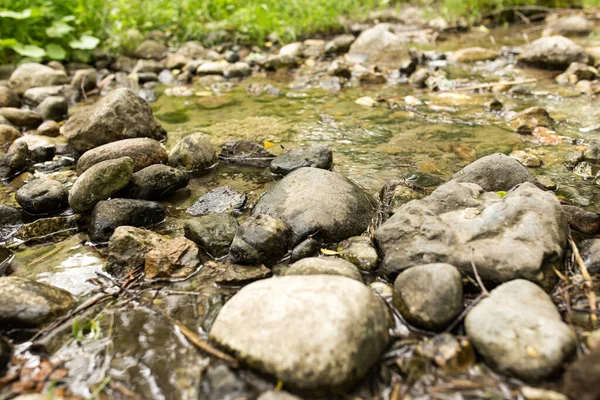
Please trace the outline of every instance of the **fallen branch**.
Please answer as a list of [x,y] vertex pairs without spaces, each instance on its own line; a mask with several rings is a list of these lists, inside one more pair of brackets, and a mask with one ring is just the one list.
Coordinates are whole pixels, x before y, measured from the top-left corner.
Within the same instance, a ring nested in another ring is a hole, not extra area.
[[481,278],[479,275],[477,268],[474,261],[474,248],[471,248],[471,265],[477,282],[480,287],[480,288],[485,296],[489,296],[489,292],[485,287]]
[[573,239],[569,235],[568,240],[573,252],[577,265],[578,265],[584,280],[584,289],[588,298],[590,309],[590,316],[592,327],[596,326],[598,322],[598,316],[596,315],[597,305],[597,300],[595,292],[593,290],[593,282],[588,270],[585,264]]

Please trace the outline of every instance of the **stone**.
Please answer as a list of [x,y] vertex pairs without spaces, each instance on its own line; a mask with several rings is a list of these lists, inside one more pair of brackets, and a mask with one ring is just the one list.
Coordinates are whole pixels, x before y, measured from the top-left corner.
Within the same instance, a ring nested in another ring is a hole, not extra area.
[[4,241],[8,239],[14,235],[23,224],[23,214],[20,209],[5,205],[0,204],[0,240]]
[[227,164],[244,165],[259,167],[267,167],[275,157],[275,155],[271,153],[261,145],[247,140],[232,140],[234,141],[229,141],[224,144],[219,155],[219,160]]
[[463,309],[463,301],[462,278],[458,269],[448,264],[439,263],[416,266],[412,267],[399,274],[394,283],[394,304],[406,321],[415,327],[433,331],[441,331],[445,329],[459,316]]
[[145,227],[161,222],[165,219],[166,213],[164,206],[158,203],[152,201],[132,199],[121,199],[117,198],[99,202],[94,208],[91,217],[88,233],[91,241],[98,243],[108,242],[117,227],[122,226]]
[[232,352],[238,360],[285,383],[286,387],[305,392],[331,392],[349,387],[360,381],[377,361],[388,344],[390,319],[385,304],[368,287],[354,280],[338,276],[311,275],[307,276],[288,276],[254,282],[244,287],[223,306],[212,326],[209,337],[215,343]]
[[297,244],[313,234],[317,239],[325,243],[336,243],[349,237],[362,234],[369,226],[377,208],[375,200],[354,183],[338,173],[316,168],[301,168],[287,175],[264,194],[259,200],[252,211],[252,215],[265,214],[270,215],[281,219],[291,227],[293,234],[292,244]]
[[13,329],[34,328],[39,328],[62,316],[72,309],[76,303],[72,296],[66,291],[49,285],[18,277],[12,276],[8,277],[0,277],[0,330],[9,331]]
[[486,363],[499,372],[528,381],[542,380],[557,372],[575,351],[576,345],[575,337],[568,326],[562,321],[561,316],[550,298],[543,290],[533,283],[519,279],[500,285],[473,308],[467,315],[465,321],[465,328],[468,336],[478,353],[482,356]]
[[450,374],[465,373],[476,363],[476,355],[472,345],[466,337],[456,337],[449,333],[442,333],[418,345],[415,350],[415,355],[426,358],[431,361],[444,372]]
[[352,44],[356,38],[353,36],[355,35],[347,34],[337,36],[326,44],[324,50],[325,54],[340,55],[348,52]]
[[251,389],[246,381],[242,379],[227,366],[221,364],[214,366],[210,366],[206,371],[199,389],[200,395],[199,399],[208,400],[223,400],[250,399],[256,397],[251,395]]
[[49,214],[61,211],[69,206],[68,199],[68,192],[60,182],[49,179],[35,179],[25,184],[16,192],[15,197],[18,204],[28,213],[34,215],[40,215]]
[[5,179],[12,178],[27,167],[27,160],[29,156],[29,150],[27,144],[23,142],[14,141],[9,148],[6,154],[0,153],[0,178]]
[[510,121],[509,126],[515,131],[521,134],[531,134],[536,127],[544,127],[551,128],[555,122],[546,110],[540,107],[531,107],[516,114]]
[[157,140],[146,138],[134,138],[121,140],[105,144],[85,152],[79,159],[76,166],[78,174],[81,174],[93,166],[103,161],[126,157],[130,157],[134,162],[133,169],[134,173],[154,164],[166,164],[168,160],[168,156],[165,148]]
[[175,69],[179,69],[179,70],[183,69],[185,65],[191,61],[191,58],[188,57],[184,55],[176,53],[169,53],[165,61],[165,67],[170,70]]
[[370,238],[363,236],[356,236],[345,240],[340,243],[337,248],[340,257],[354,264],[362,271],[370,272],[377,269],[378,261],[378,255],[377,251],[374,247]]
[[67,116],[69,107],[67,101],[64,97],[60,96],[49,96],[42,101],[36,108],[36,111],[46,120],[63,121]]
[[305,147],[292,149],[286,153],[273,159],[270,165],[270,169],[274,174],[285,175],[300,168],[306,167],[313,168],[319,168],[328,170],[332,168],[333,162],[333,155],[328,146],[322,145],[312,145]]
[[180,169],[187,171],[191,171],[199,173],[207,173],[218,161],[216,152],[208,137],[202,133],[194,133],[179,141],[172,149],[169,156],[168,165]]
[[302,56],[306,58],[311,58],[309,57],[318,58],[324,54],[326,43],[328,43],[323,40],[317,39],[308,39],[303,42],[302,47]]
[[591,63],[591,57],[582,47],[571,40],[563,36],[552,36],[548,37],[543,37],[521,47],[517,61],[548,69],[562,69],[567,67],[573,62],[579,62],[587,64]]
[[562,205],[565,212],[569,223],[570,228],[587,235],[594,235],[600,231],[600,216],[596,213],[586,211],[578,207],[566,205]]
[[384,210],[393,215],[394,210],[404,204],[412,200],[419,200],[425,197],[429,193],[425,189],[413,182],[408,181],[405,179],[393,179],[387,182],[386,182],[380,191],[379,196]]
[[7,107],[19,108],[21,106],[21,102],[18,94],[13,91],[5,86],[0,86],[0,108]]
[[564,375],[563,382],[562,392],[568,395],[570,399],[585,400],[596,400],[600,398],[600,389],[597,384],[600,374],[600,349],[594,349],[589,354],[585,355],[578,360],[571,364]]
[[132,72],[135,67],[137,62],[135,59],[125,56],[120,55],[122,56],[118,56],[112,66],[112,68],[116,71],[121,71],[127,73],[128,73]]
[[189,215],[197,216],[214,213],[222,213],[239,210],[244,207],[247,197],[244,193],[238,191],[230,186],[222,186],[209,192],[194,202],[186,211]]
[[185,222],[184,227],[185,237],[191,240],[207,253],[214,258],[225,256],[229,252],[229,248],[238,229],[239,225],[235,217],[227,213],[213,213],[189,220]]
[[165,44],[154,40],[145,40],[134,49],[133,55],[138,58],[160,60],[166,56],[168,49]]
[[189,182],[189,177],[187,173],[178,169],[161,164],[155,164],[147,167],[133,174],[129,183],[119,194],[123,197],[137,199],[152,200],[156,200],[167,197],[174,192],[186,186]]
[[117,226],[108,242],[108,254],[106,267],[106,271],[119,278],[124,277],[138,269],[145,267],[147,253],[162,241],[162,236],[149,230],[128,226]]
[[80,69],[76,71],[71,81],[71,85],[74,89],[85,93],[95,89],[97,86],[97,71],[92,68],[87,69]]
[[288,251],[290,245],[292,234],[290,227],[285,222],[280,219],[267,215],[257,214],[247,219],[238,229],[233,239],[230,249],[230,261],[237,264],[252,265],[264,264],[269,266],[277,263]]
[[561,84],[574,84],[580,81],[589,81],[597,79],[600,77],[600,73],[597,69],[586,64],[576,62],[570,64],[566,71],[555,78],[556,81]]
[[197,73],[195,74],[201,76],[208,75],[224,75],[226,70],[231,66],[227,61],[221,60],[223,61],[206,62],[200,65],[195,72]]
[[293,249],[290,256],[290,262],[293,263],[304,258],[310,257],[318,255],[320,248],[319,242],[311,238],[308,238],[296,245]]
[[391,26],[388,24],[378,24],[362,32],[351,45],[349,51],[346,56],[347,60],[352,63],[387,65],[399,65],[404,59],[408,58],[408,50],[406,41],[391,31]]
[[585,265],[590,273],[595,274],[600,272],[600,239],[588,239],[582,241],[578,246],[581,257],[583,260]]
[[566,16],[558,18],[552,21],[548,22],[547,26],[542,33],[543,36],[561,35],[568,36],[586,36],[592,32],[593,28],[593,24],[586,18],[580,15],[566,15]]
[[362,282],[362,275],[356,266],[348,261],[334,257],[308,257],[295,262],[285,271],[285,276],[296,275],[337,275],[342,276]]
[[460,63],[471,63],[485,61],[492,61],[499,57],[500,53],[494,50],[485,48],[477,47],[470,48],[466,48],[455,51],[451,56],[451,60]]
[[508,191],[520,184],[527,182],[537,185],[537,181],[534,175],[525,167],[515,159],[500,153],[496,153],[488,156],[483,157],[468,165],[458,172],[452,177],[452,181],[463,183],[474,183],[480,186],[486,191]]
[[519,162],[526,167],[531,168],[537,168],[542,166],[543,162],[539,157],[526,151],[517,150],[510,153],[510,157],[515,159]]
[[7,339],[0,335],[0,376],[4,376],[6,368],[11,360],[13,354],[13,350],[12,346]]
[[[149,60],[139,59],[131,72],[132,76],[134,74],[138,75],[139,81],[143,81],[142,74],[158,74],[164,67],[162,63],[153,60]],[[153,76],[156,77],[156,75]]]
[[301,61],[298,57],[282,54],[269,56],[261,65],[263,69],[267,70],[271,70],[286,69],[294,68],[300,65]]
[[38,127],[36,131],[38,135],[40,135],[50,137],[56,137],[60,135],[60,127],[57,122],[52,120],[49,120],[44,122]]
[[413,86],[417,88],[425,88],[427,85],[427,80],[429,79],[430,75],[430,74],[427,68],[419,67],[415,72],[410,75],[409,79],[409,83]]
[[195,243],[185,238],[180,237],[168,240],[161,241],[159,245],[151,249],[146,255],[144,268],[145,272],[146,279],[165,278],[182,278],[188,276],[195,271],[200,262],[198,255],[199,250]]
[[47,66],[37,63],[23,63],[11,75],[8,84],[9,88],[21,96],[27,89],[34,87],[54,86],[57,85],[68,84],[68,77],[64,71],[58,71]]
[[9,122],[13,124],[17,127],[24,128],[35,128],[39,126],[43,121],[43,116],[36,111],[31,110],[27,110],[16,108],[4,107],[6,108],[0,108],[0,116],[6,118]]
[[79,226],[77,218],[73,215],[66,216],[43,218],[38,219],[28,224],[24,225],[17,231],[15,236],[20,240],[27,242],[35,242],[58,241],[66,239],[72,236],[79,231]]
[[15,140],[21,136],[21,133],[16,128],[6,125],[0,125],[0,146],[5,148],[9,145]]
[[245,77],[251,75],[252,71],[250,65],[244,62],[235,62],[237,63],[229,64],[222,74],[227,78],[238,78]]
[[284,391],[276,390],[271,390],[266,392],[265,392],[260,395],[257,400],[300,400],[302,399],[298,397]]
[[205,57],[207,51],[199,41],[190,41],[183,43],[176,53],[192,59],[201,59]]
[[527,400],[568,400],[567,396],[561,393],[555,391],[527,386],[523,386],[520,390],[523,397]]
[[388,277],[393,278],[401,271],[417,265],[442,262],[455,266],[463,273],[471,275],[473,271],[472,262],[476,265],[479,274],[484,281],[499,283],[514,279],[523,278],[536,282],[549,289],[554,284],[556,276],[552,268],[561,270],[568,231],[568,222],[562,207],[554,194],[540,189],[529,183],[524,183],[505,193],[486,192],[478,185],[451,181],[441,186],[425,199],[412,201],[400,207],[393,216],[377,229],[374,239],[383,258],[381,268]]
[[58,86],[53,86],[39,87],[31,88],[24,92],[23,96],[23,100],[25,104],[35,107],[41,103],[47,98],[53,96],[64,96],[65,93],[64,86],[60,85]]
[[98,146],[119,140],[133,138],[146,137],[160,141],[166,139],[166,132],[156,121],[148,104],[132,90],[124,88],[113,89],[106,97],[100,100],[94,105],[86,108],[74,114],[61,129],[61,132],[72,146],[79,151],[84,152]]
[[69,193],[69,204],[76,213],[84,213],[92,210],[99,201],[108,199],[128,184],[132,176],[134,161],[129,157],[123,157],[118,159],[102,161],[86,170],[75,182]]

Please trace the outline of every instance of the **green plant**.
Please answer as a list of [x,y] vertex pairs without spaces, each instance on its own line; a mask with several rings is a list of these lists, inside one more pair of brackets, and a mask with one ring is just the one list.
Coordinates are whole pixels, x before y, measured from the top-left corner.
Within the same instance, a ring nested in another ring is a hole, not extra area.
[[81,341],[87,338],[95,339],[99,337],[101,333],[100,321],[96,319],[92,319],[82,324],[79,319],[75,318],[72,324],[72,333],[74,340]]

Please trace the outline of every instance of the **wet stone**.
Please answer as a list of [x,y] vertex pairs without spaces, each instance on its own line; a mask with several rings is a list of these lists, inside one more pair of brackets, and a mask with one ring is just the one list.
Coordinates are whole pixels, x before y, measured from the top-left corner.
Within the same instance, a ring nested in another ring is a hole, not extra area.
[[308,257],[295,262],[285,271],[285,276],[298,275],[337,275],[342,276],[362,282],[362,275],[355,265],[343,259],[334,257]]
[[494,60],[500,56],[500,53],[494,50],[478,47],[473,47],[471,48],[466,48],[456,51],[452,54],[451,59],[457,62],[462,63],[471,63],[483,61],[490,61]]
[[28,214],[38,215],[49,214],[60,211],[68,207],[68,192],[60,182],[49,179],[35,179],[22,186],[15,194],[16,201]]
[[600,217],[597,213],[589,212],[578,207],[566,205],[562,205],[568,219],[570,228],[587,235],[593,235],[600,231]]
[[202,400],[245,399],[252,398],[252,389],[244,380],[239,377],[230,369],[222,364],[208,368],[200,385],[200,395]]
[[71,236],[79,231],[79,225],[76,217],[72,215],[68,216],[52,217],[38,219],[30,223],[23,226],[17,231],[16,236],[19,239],[26,242],[39,242],[63,240]]
[[581,46],[562,36],[552,36],[548,37],[543,37],[523,46],[517,60],[524,63],[529,64],[548,69],[556,69],[565,68],[573,62],[577,62],[588,63],[591,58],[584,50]]
[[418,185],[405,179],[393,179],[393,180],[386,182],[379,193],[380,200],[387,211],[391,214],[393,214],[393,210],[406,203],[413,200],[419,200],[425,197],[428,193],[425,189]]
[[187,213],[194,216],[197,216],[214,213],[223,213],[238,210],[244,207],[247,197],[244,193],[240,192],[229,186],[223,186],[209,192],[200,198],[187,209]]
[[20,107],[21,103],[18,95],[9,88],[4,86],[0,86],[0,108],[7,107],[11,107],[16,108]]
[[247,219],[238,229],[235,235],[230,248],[230,260],[234,263],[238,264],[259,265],[257,264],[273,265],[278,261],[287,253],[290,246],[292,236],[292,232],[289,225],[282,220],[268,215],[258,214]]
[[541,167],[543,163],[541,159],[535,155],[525,151],[518,150],[511,152],[510,156],[518,161],[526,167],[531,168],[536,168]]
[[155,164],[166,164],[168,160],[168,156],[166,150],[158,141],[147,138],[134,138],[121,140],[103,145],[90,150],[84,153],[79,159],[77,163],[77,171],[80,175],[92,166],[104,161],[125,157],[130,157],[134,162],[133,171],[136,172],[149,166]]
[[208,137],[202,133],[196,133],[186,137],[177,143],[172,149],[169,156],[168,165],[186,171],[193,171],[199,173],[205,173],[218,162],[217,154]]
[[551,128],[555,122],[546,110],[540,107],[532,107],[520,112],[511,119],[510,123],[510,127],[518,133],[523,134],[531,134],[536,127],[546,127]]
[[227,213],[213,213],[189,220],[185,222],[184,227],[185,236],[196,243],[202,249],[208,253],[211,257],[221,257],[225,255],[229,252],[229,248],[237,231],[239,225],[235,217]]
[[25,128],[35,128],[40,125],[43,121],[43,116],[39,113],[35,111],[31,110],[26,110],[15,108],[6,107],[4,108],[0,108],[0,116],[4,117],[13,124],[18,127]]
[[369,272],[377,269],[378,261],[378,256],[377,251],[374,247],[370,238],[363,236],[357,236],[345,240],[338,245],[337,250],[340,257],[356,265],[360,270]]
[[249,267],[244,265],[240,265],[225,263],[219,263],[210,261],[205,263],[204,267],[216,271],[216,276],[215,283],[225,285],[245,285],[252,282],[270,277],[272,276],[272,270],[264,266]]
[[330,41],[325,45],[324,52],[327,54],[335,54],[337,55],[347,53],[355,39],[354,35],[348,34],[344,34],[346,35],[341,35],[336,37]]
[[186,187],[189,181],[189,177],[186,172],[175,168],[160,164],[156,164],[147,167],[133,174],[129,183],[119,194],[124,197],[137,199],[154,200],[160,199],[168,196],[179,189]]
[[69,108],[67,100],[61,96],[49,96],[42,101],[36,108],[36,111],[42,116],[44,120],[48,120],[61,121],[67,118]]
[[600,239],[589,239],[583,241],[578,245],[580,253],[585,265],[589,271],[589,272],[594,274],[600,272]]
[[13,351],[12,346],[7,339],[0,335],[0,377],[5,373],[6,368],[10,361],[12,357]]
[[151,249],[146,255],[144,268],[146,279],[164,278],[182,278],[187,276],[194,272],[198,266],[200,262],[198,255],[198,249],[194,242],[182,237],[160,241],[158,245]]
[[312,238],[308,238],[301,242],[294,247],[291,253],[290,260],[293,263],[304,258],[310,257],[318,255],[320,247],[319,242]]
[[599,170],[598,166],[586,161],[584,161],[577,164],[573,169],[573,173],[578,176],[584,179],[589,180],[595,178],[598,174]]
[[0,330],[5,330],[24,328],[38,328],[53,321],[73,308],[75,304],[73,297],[66,291],[44,284],[18,277],[0,277]]
[[0,205],[0,240],[4,241],[5,240],[13,236],[18,230],[23,223],[23,214],[20,209],[1,204]]
[[37,63],[23,63],[12,73],[8,82],[8,86],[19,95],[24,93],[28,89],[34,87],[54,86],[68,83],[68,79],[64,71],[58,71],[44,65]]
[[9,148],[6,154],[0,153],[0,179],[7,179],[12,177],[24,170],[27,166],[27,161],[29,154],[29,150],[27,144],[23,142],[14,142]]
[[282,155],[275,158],[270,165],[271,172],[280,175],[286,175],[293,171],[303,167],[317,168],[329,170],[333,164],[333,155],[331,151],[327,146],[319,145],[312,145],[307,147],[293,149]]
[[224,144],[219,155],[219,160],[227,164],[244,165],[259,167],[268,167],[275,156],[262,146],[248,140],[235,140],[233,141],[229,141]]
[[84,92],[88,92],[96,88],[97,84],[97,71],[92,68],[87,69],[81,69],[76,71],[71,81],[71,86],[76,90]]
[[406,320],[411,324],[419,328],[435,331],[441,331],[448,327],[459,315],[463,309],[463,301],[462,280],[460,272],[452,265],[439,263],[423,265],[412,267],[401,273],[396,279],[394,285],[394,304]]
[[43,122],[37,129],[37,134],[40,135],[51,137],[55,137],[59,136],[60,132],[60,127],[56,121],[50,120]]
[[16,128],[6,125],[0,125],[0,147],[3,147],[5,149],[15,140],[21,136],[21,133]]
[[589,354],[585,355],[580,359],[576,361],[569,367],[564,375],[562,391],[572,399],[585,400],[595,400],[600,398],[600,389],[597,384],[600,377],[600,349],[594,349]]

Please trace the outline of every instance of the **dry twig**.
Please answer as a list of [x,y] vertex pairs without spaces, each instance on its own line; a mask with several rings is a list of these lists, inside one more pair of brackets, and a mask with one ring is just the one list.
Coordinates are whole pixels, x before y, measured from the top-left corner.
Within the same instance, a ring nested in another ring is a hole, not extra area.
[[597,305],[597,300],[595,292],[593,290],[593,282],[588,270],[585,264],[573,239],[569,235],[568,240],[573,252],[577,265],[578,265],[584,280],[584,289],[588,298],[590,309],[590,319],[593,327],[597,326],[598,321],[598,316],[596,315]]

